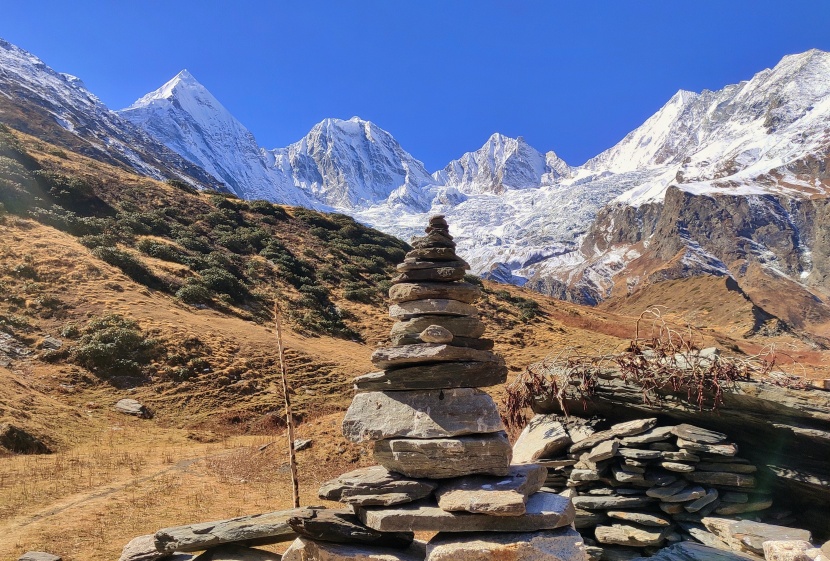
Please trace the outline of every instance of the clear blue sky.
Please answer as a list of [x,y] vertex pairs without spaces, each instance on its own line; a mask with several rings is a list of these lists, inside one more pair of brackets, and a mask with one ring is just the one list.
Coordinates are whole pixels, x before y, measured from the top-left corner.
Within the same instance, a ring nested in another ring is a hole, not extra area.
[[327,117],[370,119],[389,132],[432,172],[466,151],[478,149],[492,132],[520,136],[541,151],[553,150],[574,166],[612,145],[659,108],[676,90],[718,89],[774,65],[782,56],[815,48],[830,50],[830,0],[602,1],[597,2],[449,0],[377,1],[129,1],[117,2],[5,0],[0,15],[0,36],[42,58],[51,68],[76,75],[112,109],[122,108],[187,67],[267,148],[282,147],[301,138],[317,122]]

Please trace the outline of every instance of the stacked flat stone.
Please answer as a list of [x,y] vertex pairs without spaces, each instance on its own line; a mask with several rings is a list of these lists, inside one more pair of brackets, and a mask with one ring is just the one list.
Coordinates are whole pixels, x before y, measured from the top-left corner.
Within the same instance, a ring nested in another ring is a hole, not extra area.
[[576,509],[575,527],[581,531],[589,544],[592,537],[601,547],[658,548],[674,541],[689,539],[705,543],[711,535],[701,523],[704,517],[755,514],[772,507],[771,497],[757,488],[756,466],[737,456],[738,448],[725,434],[690,425],[658,426],[656,418],[640,419],[615,425],[606,430],[595,432],[596,423],[577,422],[573,419],[566,423],[556,415],[537,415],[527,426],[514,446],[514,462],[534,463],[548,468],[545,490],[571,497]]
[[[380,370],[355,379],[356,394],[343,420],[343,434],[353,442],[372,441],[375,466],[349,472],[321,486],[320,497],[341,502],[351,508],[344,510],[321,510],[289,522],[301,536],[282,557],[284,561],[383,559],[431,560],[538,559],[548,561],[587,560],[581,537],[571,526],[575,513],[570,500],[558,494],[539,492],[546,479],[547,469],[537,465],[512,466],[512,452],[494,400],[480,388],[505,382],[507,371],[503,360],[492,352],[493,341],[481,338],[485,328],[473,303],[481,294],[478,286],[463,281],[468,265],[455,254],[455,244],[443,216],[431,217],[425,236],[415,239],[390,288],[390,315],[397,320],[390,333],[391,345],[374,351],[372,362]],[[428,543],[413,542],[413,532],[438,532]],[[366,535],[360,543],[352,535]]]

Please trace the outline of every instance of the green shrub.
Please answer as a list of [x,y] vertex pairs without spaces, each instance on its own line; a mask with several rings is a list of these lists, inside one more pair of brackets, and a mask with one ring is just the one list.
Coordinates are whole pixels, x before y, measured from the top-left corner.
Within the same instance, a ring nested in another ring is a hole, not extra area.
[[211,267],[201,272],[201,278],[199,282],[210,291],[220,294],[224,294],[230,297],[233,301],[240,302],[245,300],[249,293],[246,287],[238,278],[228,271],[224,269],[215,267]]
[[249,206],[250,211],[261,215],[268,216],[281,220],[288,220],[288,215],[282,207],[263,200],[253,200],[255,201],[250,201]]
[[161,343],[157,340],[149,337],[139,329],[137,323],[122,316],[113,314],[92,319],[82,330],[80,338],[72,350],[72,361],[94,372],[100,376],[107,377],[118,375],[136,376],[141,374],[148,363],[157,355],[161,348]]
[[149,256],[166,261],[178,263],[184,263],[187,256],[177,248],[169,244],[146,238],[138,242],[136,246],[141,252]]
[[164,283],[149,270],[144,264],[131,254],[113,247],[100,246],[92,250],[93,255],[109,264],[118,268],[131,279],[139,283],[152,288],[162,289],[165,288]]
[[195,283],[189,283],[181,287],[175,294],[178,299],[185,303],[193,305],[205,305],[210,303],[212,299],[210,291],[204,285]]
[[198,194],[198,190],[194,187],[187,183],[181,180],[177,179],[169,179],[165,182],[169,185],[173,187],[191,194]]

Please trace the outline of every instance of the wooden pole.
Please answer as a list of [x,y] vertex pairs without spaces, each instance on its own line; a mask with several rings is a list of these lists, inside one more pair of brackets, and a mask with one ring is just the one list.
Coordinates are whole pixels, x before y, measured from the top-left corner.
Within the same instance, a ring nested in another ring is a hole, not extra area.
[[281,377],[284,397],[288,439],[289,457],[289,463],[291,472],[292,486],[293,506],[297,509],[300,505],[298,478],[295,452],[294,445],[294,427],[285,362],[279,306],[275,299],[274,308],[274,314],[276,329]]

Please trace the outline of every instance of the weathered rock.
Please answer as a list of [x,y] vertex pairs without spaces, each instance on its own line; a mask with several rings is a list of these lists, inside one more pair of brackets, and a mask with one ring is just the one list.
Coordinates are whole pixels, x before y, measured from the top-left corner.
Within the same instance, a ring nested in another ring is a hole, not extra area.
[[701,521],[706,528],[730,546],[733,550],[749,552],[763,555],[763,542],[771,540],[779,541],[786,540],[796,540],[811,541],[810,531],[744,520],[739,521],[712,517],[705,517]]
[[757,561],[756,557],[740,553],[728,551],[689,541],[685,541],[660,550],[656,555],[647,558],[643,557],[638,557],[632,561]]
[[816,548],[809,542],[801,540],[771,540],[762,543],[764,557],[766,561],[813,561],[814,557],[808,555],[808,552]]
[[703,452],[715,455],[726,456],[733,456],[737,454],[738,448],[736,444],[729,443],[725,444],[707,444],[684,440],[685,439],[677,438],[677,443],[680,448],[695,452]]
[[754,488],[756,484],[755,476],[725,472],[694,472],[683,475],[689,481],[710,485],[721,485],[745,488]]
[[416,249],[412,250],[406,254],[405,258],[432,260],[440,261],[441,260],[455,260],[457,256],[453,248],[426,248],[424,249]]
[[579,533],[570,528],[562,528],[552,531],[512,533],[492,532],[468,535],[462,535],[440,532],[427,543],[427,561],[585,561],[587,557],[582,538]]
[[136,400],[128,398],[124,398],[117,402],[114,407],[116,411],[122,413],[147,419],[152,418],[152,412],[145,406]]
[[423,343],[398,347],[385,347],[377,349],[371,356],[372,363],[379,368],[385,369],[401,367],[424,363],[466,361],[477,362],[500,363],[500,358],[492,352],[473,349],[469,348],[438,344]]
[[616,509],[639,508],[652,504],[654,500],[648,497],[636,497],[615,496],[579,496],[572,499],[575,507],[588,510],[605,510]]
[[698,499],[706,495],[706,490],[699,486],[689,486],[670,496],[665,497],[661,497],[661,501],[668,503],[677,503],[693,501]]
[[392,472],[381,466],[373,466],[353,470],[323,484],[318,493],[321,498],[356,505],[375,506],[373,505],[387,506],[415,501],[427,497],[438,487],[437,483],[432,481],[406,478],[398,473]]
[[649,460],[660,459],[662,452],[654,450],[647,450],[632,448],[619,448],[618,455],[625,458],[640,460]]
[[414,249],[432,248],[437,247],[453,248],[457,245],[452,240],[452,236],[450,236],[446,230],[442,231],[430,231],[427,236],[413,238],[410,244]]
[[638,435],[626,437],[621,439],[621,444],[624,446],[638,446],[667,440],[671,436],[673,427],[669,426],[663,426],[659,427],[655,427]]
[[440,479],[476,474],[508,475],[512,451],[509,442],[503,433],[493,433],[488,435],[425,440],[405,439],[396,439],[376,441],[374,447],[374,457],[377,462],[388,469],[410,477]]
[[462,268],[468,270],[470,269],[469,264],[462,260],[457,258],[455,260],[445,261],[436,261],[411,258],[407,258],[396,266],[396,270],[400,272],[408,272],[426,269],[447,268]]
[[697,512],[715,501],[719,498],[719,492],[715,489],[708,489],[705,495],[683,506],[687,512]]
[[380,546],[400,548],[407,548],[412,542],[415,535],[411,532],[379,532],[363,525],[351,510],[308,509],[310,513],[291,517],[287,520],[289,524],[299,536],[325,542],[369,544]]
[[435,493],[440,509],[451,512],[462,511],[499,516],[516,516],[524,514],[529,496],[537,492],[544,485],[548,469],[535,465],[515,465],[510,467],[508,475],[503,477],[481,476],[471,476],[443,481]]
[[660,502],[659,507],[663,512],[674,515],[684,513],[684,508],[682,503]]
[[596,527],[595,535],[598,542],[605,544],[613,544],[634,547],[658,546],[662,544],[668,531],[667,529],[656,529],[652,527],[644,527],[631,524],[623,524],[615,523],[607,526],[601,525]]
[[706,444],[719,444],[725,442],[728,438],[726,434],[683,423],[673,427],[671,431],[674,435],[686,441],[691,441]]
[[407,283],[423,281],[442,282],[450,282],[462,280],[466,273],[465,267],[438,267],[440,268],[422,269],[403,272],[392,278],[392,283]]
[[604,441],[610,439],[636,435],[644,432],[656,426],[657,418],[650,418],[648,419],[639,419],[613,425],[610,429],[593,434],[571,446],[570,452],[574,453],[591,448]]
[[19,556],[18,561],[62,561],[62,557],[44,552],[30,551],[25,553],[20,557]]
[[676,481],[660,486],[656,486],[649,488],[646,492],[647,496],[659,499],[664,499],[683,491],[687,486],[687,482],[684,480],[674,480]]
[[485,324],[476,317],[441,315],[425,315],[399,321],[394,324],[390,331],[390,337],[394,340],[395,337],[406,336],[414,336],[419,334],[425,329],[431,325],[439,325],[449,330],[455,337],[476,338],[480,337],[485,332]]
[[419,334],[418,339],[422,342],[426,343],[447,344],[451,343],[454,337],[452,333],[447,329],[438,325],[430,325]]
[[455,389],[382,392],[368,392],[356,394],[343,420],[343,435],[353,442],[394,438],[441,438],[472,434],[498,432],[504,429],[496,404],[486,392],[472,388],[457,388]]
[[599,524],[605,523],[608,519],[605,511],[600,510],[592,511],[575,508],[575,514],[574,527],[577,529],[592,529]]
[[290,517],[308,515],[311,511],[301,508],[240,517],[217,521],[167,528],[157,531],[154,536],[156,548],[162,552],[171,552],[178,551],[185,552],[205,550],[213,546],[228,543],[236,543],[251,545],[277,543],[294,539],[297,535],[287,522]]
[[407,549],[398,549],[368,545],[344,544],[321,542],[299,537],[289,547],[282,556],[282,561],[424,561],[425,555],[422,544],[416,542]]
[[295,439],[293,443],[293,447],[295,451],[301,451],[310,448],[313,442],[313,439]]
[[692,465],[675,462],[661,461],[656,464],[666,470],[679,473],[691,474],[696,468]]
[[419,283],[402,283],[393,285],[389,291],[389,297],[392,302],[397,303],[419,300],[434,299],[443,299],[454,300],[470,304],[477,300],[481,295],[481,289],[475,285],[463,282],[449,283],[431,283],[421,282]]
[[209,549],[191,560],[194,561],[281,561],[281,556],[272,552],[232,544],[228,544]]
[[169,555],[169,553],[161,552],[156,548],[154,535],[150,534],[136,537],[124,546],[119,561],[155,561],[163,558]]
[[600,478],[598,471],[589,469],[575,469],[571,472],[569,477],[571,481],[576,482],[598,481]]
[[767,497],[763,497],[761,498],[755,498],[745,503],[728,503],[720,505],[714,512],[719,515],[726,516],[730,516],[752,512],[756,512],[770,508],[773,502],[771,498]]
[[672,522],[670,517],[654,513],[637,511],[619,510],[608,510],[607,515],[611,518],[618,519],[633,523],[639,524],[644,526],[663,527],[671,526]]
[[616,439],[611,440],[599,444],[590,450],[585,457],[586,460],[594,463],[609,459],[616,455],[620,446],[620,441]]
[[652,484],[644,479],[644,474],[625,470],[622,466],[614,465],[611,469],[613,478],[616,482],[634,485],[650,486]]
[[[678,461],[685,462],[699,462],[701,457],[686,451],[661,451],[660,456],[663,460],[672,461],[674,462]],[[697,463],[695,468],[698,468]]]
[[644,479],[651,484],[658,487],[664,487],[672,484],[678,481],[678,477],[670,473],[655,471],[646,472]]
[[441,389],[464,387],[471,388],[497,385],[505,382],[507,375],[507,368],[502,359],[495,362],[450,362],[422,365],[366,374],[354,379],[355,388],[359,391],[412,390]]
[[389,315],[394,319],[406,319],[418,316],[427,315],[443,315],[456,316],[477,317],[479,312],[475,306],[455,300],[445,299],[427,299],[423,300],[414,300],[391,305],[389,308]]
[[63,341],[57,338],[50,336],[46,336],[41,340],[40,346],[42,349],[51,350],[56,350],[60,349],[63,345]]
[[525,516],[493,516],[463,512],[446,512],[431,501],[412,503],[391,508],[375,507],[355,507],[356,513],[362,522],[368,526],[382,532],[413,531],[472,532],[484,531],[503,532],[526,532],[563,527],[572,523],[575,515],[574,507],[568,499],[552,493],[535,493],[527,502]]
[[571,438],[562,424],[555,415],[535,415],[523,429],[513,448],[513,463],[529,463],[547,457],[555,456],[564,450],[571,442]]
[[15,426],[9,423],[0,423],[0,448],[4,448],[10,452],[26,454],[47,454],[51,453],[50,448],[40,440],[26,431]]

